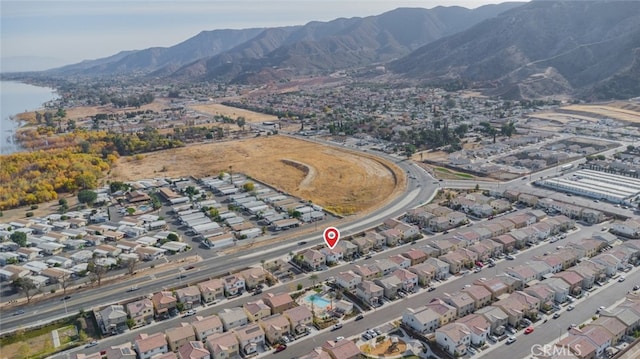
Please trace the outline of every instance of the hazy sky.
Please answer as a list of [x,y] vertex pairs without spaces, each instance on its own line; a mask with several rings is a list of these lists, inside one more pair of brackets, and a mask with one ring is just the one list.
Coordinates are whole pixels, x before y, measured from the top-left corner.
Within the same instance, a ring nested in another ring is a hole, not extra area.
[[480,0],[434,0],[416,1],[394,0],[283,0],[272,1],[244,0],[225,1],[215,0],[186,1],[168,0],[141,1],[91,0],[58,1],[52,0],[32,1],[18,0],[0,0],[0,39],[1,71],[35,70],[109,56],[124,50],[142,49],[155,46],[172,46],[204,30],[291,25],[300,25],[313,20],[325,21],[341,17],[365,16],[378,14],[399,7],[415,7],[432,8],[439,5],[448,6],[456,5],[471,8],[502,1]]

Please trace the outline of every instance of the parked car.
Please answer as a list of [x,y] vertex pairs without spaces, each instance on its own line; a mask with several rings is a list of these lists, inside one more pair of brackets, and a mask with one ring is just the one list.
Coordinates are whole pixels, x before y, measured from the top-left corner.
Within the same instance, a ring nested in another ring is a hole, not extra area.
[[635,285],[633,288],[634,292],[636,290],[640,290],[640,286],[639,285]]
[[336,336],[335,342],[338,342],[345,339],[343,336],[338,336],[337,338]]
[[98,345],[98,341],[94,341],[96,340],[89,342],[91,343],[86,344],[85,348],[90,348]]
[[556,313],[553,314],[552,318],[555,319],[559,318],[561,315],[561,314],[556,312]]
[[618,279],[618,282],[624,282],[626,278],[624,276],[620,276]]
[[343,326],[343,324],[342,323],[339,323],[335,324],[332,328],[332,330],[337,330],[342,328]]
[[365,317],[361,314],[360,314],[355,317],[355,321],[358,321],[363,319]]
[[435,291],[436,289],[436,288],[432,286],[427,289],[428,292]]
[[515,342],[517,340],[515,336],[509,336],[507,340],[506,341],[507,344],[511,344]]
[[192,316],[196,314],[196,311],[192,309],[184,313],[183,317],[187,317]]
[[524,332],[525,334],[529,334],[533,332],[534,330],[535,329],[531,326],[530,326],[526,328]]
[[571,311],[576,308],[575,307],[574,305],[570,305],[567,307],[567,311]]
[[515,260],[515,257],[512,255],[507,255],[506,258],[508,260]]
[[285,350],[287,347],[287,345],[283,344],[279,345],[275,350],[274,353],[278,353]]

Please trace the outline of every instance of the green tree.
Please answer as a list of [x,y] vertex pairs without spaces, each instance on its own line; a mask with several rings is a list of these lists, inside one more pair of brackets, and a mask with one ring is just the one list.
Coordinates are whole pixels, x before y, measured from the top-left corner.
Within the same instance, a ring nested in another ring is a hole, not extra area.
[[68,205],[68,202],[66,198],[60,198],[58,202],[59,206]]
[[108,268],[102,265],[97,264],[94,257],[88,262],[87,271],[89,272],[90,278],[92,282],[97,282],[98,287],[102,286],[101,285],[101,281],[104,277],[106,274],[108,270]]
[[27,300],[28,304],[33,297],[33,296],[39,292],[39,290],[31,278],[21,277],[13,280],[13,286],[20,292],[24,294]]
[[136,211],[136,209],[132,207],[128,207],[126,210],[127,214],[129,215],[133,215]]
[[130,330],[131,329],[135,326],[135,321],[133,319],[129,318],[126,320],[126,324]]
[[17,231],[14,231],[10,236],[11,241],[12,241],[16,243],[21,247],[26,247],[27,245],[27,237],[26,233]]
[[244,131],[246,123],[246,119],[243,117],[241,116],[237,118],[236,123],[240,128]]
[[170,241],[175,241],[173,242],[179,241],[179,239],[178,235],[174,233],[171,233],[167,235],[167,239]]
[[253,182],[247,181],[247,182],[243,184],[243,190],[246,192],[252,192],[255,188],[255,186]]
[[77,196],[80,203],[85,203],[89,205],[91,205],[96,201],[97,197],[97,193],[93,191],[84,189],[80,191]]

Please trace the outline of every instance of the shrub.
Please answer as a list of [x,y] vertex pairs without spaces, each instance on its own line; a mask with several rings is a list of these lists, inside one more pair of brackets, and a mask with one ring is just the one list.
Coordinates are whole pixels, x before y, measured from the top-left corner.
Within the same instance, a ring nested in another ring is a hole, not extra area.
[[34,215],[34,213],[29,211],[30,212],[26,212],[26,217],[33,217]]
[[30,208],[31,210],[35,210],[39,208],[39,206],[34,204],[35,205],[31,205]]

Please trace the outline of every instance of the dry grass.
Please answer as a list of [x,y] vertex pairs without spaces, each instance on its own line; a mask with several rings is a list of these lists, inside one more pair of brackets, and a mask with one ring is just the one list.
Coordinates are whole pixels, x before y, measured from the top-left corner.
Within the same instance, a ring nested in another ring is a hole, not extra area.
[[256,112],[233,107],[227,106],[220,104],[199,104],[195,105],[190,105],[189,108],[193,110],[214,116],[215,115],[226,116],[235,119],[241,116],[245,118],[247,122],[254,122],[275,121],[279,119],[276,116],[264,114]]
[[383,342],[378,343],[373,347],[367,343],[368,344],[363,344],[360,348],[361,352],[369,356],[382,357],[388,356],[393,357],[403,354],[407,349],[407,345],[404,341],[399,341],[396,347],[392,352],[388,352],[388,350],[391,345],[391,340],[387,338]]
[[630,109],[621,108],[620,101],[614,105],[616,106],[600,105],[572,105],[561,108],[564,110],[577,111],[587,113],[591,113],[595,114],[597,118],[602,117],[607,117],[633,123],[640,123],[640,112]]
[[[115,180],[132,180],[164,176],[177,177],[188,175],[199,176],[217,175],[221,171],[227,171],[231,165],[233,172],[241,172],[300,198],[306,199],[342,214],[349,214],[367,210],[380,206],[392,195],[405,185],[404,173],[396,165],[376,157],[283,136],[271,136],[228,142],[192,145],[187,147],[146,154],[143,159],[121,158],[109,177]],[[292,163],[301,164],[294,167]]]

